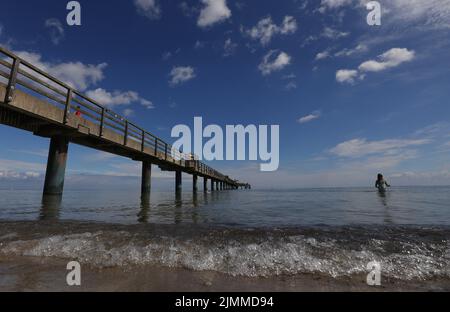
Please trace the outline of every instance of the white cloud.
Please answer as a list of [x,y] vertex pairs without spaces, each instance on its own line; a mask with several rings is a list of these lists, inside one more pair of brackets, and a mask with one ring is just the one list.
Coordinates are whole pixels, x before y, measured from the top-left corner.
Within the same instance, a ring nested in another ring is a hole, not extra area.
[[58,19],[54,18],[50,18],[45,21],[45,27],[49,28],[50,32],[51,40],[54,45],[58,45],[60,42],[64,37],[65,33],[64,34],[64,29],[61,22]]
[[279,26],[273,23],[272,19],[269,15],[268,17],[261,19],[257,24],[257,25],[249,29],[243,29],[242,27],[242,32],[247,35],[251,38],[255,40],[259,40],[262,45],[267,45],[271,41],[272,37],[278,34],[286,35],[295,33],[297,29],[297,23],[294,17],[290,16],[285,16],[283,21],[281,25]]
[[91,162],[94,161],[104,161],[118,158],[120,157],[114,154],[102,151],[93,151],[91,154],[91,152],[88,154],[84,156],[84,160],[87,161]]
[[47,157],[48,155],[48,150],[46,149],[32,150],[34,149],[12,149],[8,150],[15,154],[26,154],[34,156],[43,157]]
[[314,112],[310,114],[302,117],[298,119],[298,121],[300,124],[304,124],[312,121],[316,119],[320,118],[321,114],[320,112]]
[[285,87],[287,89],[285,90],[290,90],[297,89],[297,83],[293,81],[291,81],[287,83]]
[[45,165],[42,163],[38,163],[21,161],[5,159],[0,159],[0,173],[2,173],[4,178],[5,177],[10,176],[10,175],[15,173],[32,172],[43,172],[45,169]]
[[138,93],[133,91],[125,91],[127,92],[117,91],[109,92],[101,88],[96,88],[98,89],[87,91],[86,95],[101,104],[109,107],[113,107],[119,105],[128,105],[132,103],[137,102],[144,106],[148,108],[153,108],[153,104],[149,101],[140,97]]
[[405,48],[394,48],[380,55],[378,61],[374,60],[370,60],[363,63],[359,66],[359,70],[366,72],[377,72],[401,65],[403,63],[408,62],[413,60],[415,56],[415,52],[409,50]]
[[417,151],[413,150],[402,149],[394,152],[391,154],[380,154],[362,159],[354,161],[345,162],[341,164],[341,168],[349,170],[360,170],[364,171],[368,170],[373,172],[377,172],[393,168],[397,166],[402,162],[408,160],[414,159],[418,157]]
[[323,37],[330,39],[337,39],[341,38],[346,37],[350,34],[349,32],[345,32],[334,29],[329,27],[325,27],[321,35]]
[[167,51],[163,52],[162,56],[161,57],[163,61],[167,61],[173,57],[181,52],[181,48],[179,48],[175,49],[172,53],[171,51]]
[[233,41],[229,38],[225,41],[224,46],[224,56],[226,57],[230,56],[234,54],[237,48],[237,43],[231,42]]
[[[384,21],[388,22],[391,21],[397,25],[408,25],[408,27],[415,25],[424,28],[430,27],[433,28],[450,28],[450,1],[446,0],[391,0],[383,3],[384,13]],[[358,0],[364,4],[370,0]]]
[[346,48],[333,54],[332,53],[332,49],[328,49],[322,52],[318,53],[317,54],[315,59],[316,61],[321,60],[332,57],[350,56],[358,53],[362,53],[368,51],[369,49],[367,45],[360,43],[362,44],[359,44],[355,47],[351,49]]
[[140,98],[139,100],[140,104],[148,109],[153,109],[154,107],[153,102],[145,99],[144,98]]
[[288,90],[298,89],[297,88],[297,82],[295,81],[296,77],[296,75],[292,73],[291,74],[283,75],[282,78],[284,80],[288,80],[287,84],[285,85],[285,89]]
[[123,110],[123,115],[126,117],[130,117],[134,115],[134,110],[129,108]]
[[[84,91],[89,87],[96,85],[100,81],[104,79],[104,70],[108,64],[102,63],[97,65],[85,64],[78,62],[55,63],[43,62],[40,54],[24,51],[20,51],[15,54],[44,71],[52,75],[76,89],[80,91]],[[86,91],[86,95],[94,100],[98,101],[100,104],[111,107],[118,105],[128,105],[134,102],[136,102],[149,109],[154,108],[154,106],[152,102],[139,96],[138,92],[132,91],[125,91],[127,92],[117,91],[109,92],[101,88],[97,88],[97,89]]]
[[169,75],[171,78],[169,82],[172,86],[174,86],[188,81],[196,77],[195,69],[193,67],[187,66],[185,67],[182,66],[178,67],[174,67],[171,71]]
[[330,52],[328,51],[324,51],[319,53],[318,53],[315,58],[316,61],[325,59],[329,57],[330,57]]
[[328,10],[335,9],[337,9],[344,6],[352,3],[354,1],[352,0],[322,0],[321,3],[319,10],[322,13]]
[[86,65],[80,62],[71,62],[67,63],[63,63],[52,66],[48,71],[63,81],[65,81],[70,85],[82,91],[86,89],[90,85],[94,85],[100,81],[104,79],[103,70],[108,64],[104,63],[97,65]]
[[414,134],[416,136],[420,136],[430,138],[435,138],[444,136],[446,137],[450,137],[450,123],[448,122],[438,122],[433,124],[432,124],[417,130]]
[[362,53],[368,51],[368,49],[367,45],[363,44],[358,44],[355,48],[349,49],[344,49],[334,54],[337,57],[346,56],[350,56],[358,53]]
[[134,0],[134,4],[139,14],[140,14],[150,19],[159,19],[161,15],[161,9],[159,3],[155,0]]
[[20,51],[15,54],[36,66],[40,69],[52,75],[76,89],[83,91],[89,87],[96,84],[104,78],[104,70],[107,66],[107,63],[102,63],[97,65],[85,64],[78,62],[52,63],[42,61],[41,54],[23,51]]
[[[384,21],[383,23],[393,23],[397,25],[403,25],[424,27],[439,28],[450,28],[450,1],[446,0],[391,0],[382,2]],[[335,10],[347,7],[360,9],[366,5],[370,0],[322,0],[319,9],[320,12],[324,13],[328,10]]]
[[358,76],[358,72],[357,70],[353,70],[341,69],[343,70],[338,70],[336,73],[336,80],[341,83],[348,83],[353,84]]
[[231,17],[231,12],[227,5],[226,0],[201,0],[204,6],[201,11],[196,24],[200,27],[207,27],[212,25],[223,21]]
[[399,153],[399,150],[403,149],[407,147],[418,146],[429,144],[431,141],[427,139],[392,139],[377,141],[368,141],[365,139],[358,138],[343,142],[330,149],[331,153],[340,157],[350,157],[355,158],[369,155],[378,154],[383,154],[387,156],[392,156]]
[[287,80],[291,79],[295,79],[297,76],[293,73],[285,75],[281,78]]
[[198,40],[197,40],[194,45],[194,49],[200,49],[204,48],[206,44],[204,44],[206,43]]
[[321,60],[328,58],[335,57],[340,57],[347,56],[345,57],[351,56],[355,54],[362,53],[368,51],[368,48],[366,44],[359,44],[355,47],[350,49],[348,48],[343,49],[335,53],[332,53],[332,48],[326,50],[317,54],[315,58],[316,61]]
[[311,35],[307,37],[304,39],[302,45],[301,43],[301,47],[304,47],[322,38],[328,39],[331,40],[335,40],[349,36],[351,34],[348,32],[340,31],[336,29],[334,29],[330,27],[324,27],[324,28],[320,34],[315,35]]
[[292,34],[296,32],[297,30],[297,23],[295,18],[291,16],[285,16],[282,24],[280,28],[280,33],[283,34]]
[[181,10],[184,16],[189,17],[191,17],[197,14],[199,10],[195,7],[194,6],[190,6],[186,1],[182,1],[179,5],[179,7]]
[[172,57],[172,53],[169,51],[167,51],[163,53],[162,56],[162,60],[166,61],[170,59]]
[[98,89],[87,91],[86,95],[101,104],[110,107],[118,105],[127,105],[138,100],[139,98],[138,94],[132,91],[124,92],[119,91],[109,92],[101,88],[96,88]]
[[23,172],[19,171],[4,171],[0,170],[0,180],[2,179],[15,180],[27,180],[40,177],[42,173],[31,171],[27,171]]
[[450,181],[450,169],[442,169],[435,171],[422,171],[420,172],[416,171],[396,172],[390,175],[391,179],[397,184],[401,183],[405,185],[427,185],[431,186],[442,185],[449,185]]
[[263,61],[261,63],[258,68],[262,73],[264,75],[268,75],[275,71],[280,71],[291,63],[291,57],[287,54],[284,52],[279,52],[275,50],[271,50],[263,57]]
[[386,70],[392,68],[396,67],[406,62],[412,61],[415,56],[415,52],[409,50],[405,48],[393,48],[378,56],[378,60],[371,60],[361,63],[357,70],[350,70],[346,69],[342,70],[338,70],[336,73],[336,80],[341,83],[348,83],[353,84],[357,78],[360,79],[364,79],[367,72],[378,72]]

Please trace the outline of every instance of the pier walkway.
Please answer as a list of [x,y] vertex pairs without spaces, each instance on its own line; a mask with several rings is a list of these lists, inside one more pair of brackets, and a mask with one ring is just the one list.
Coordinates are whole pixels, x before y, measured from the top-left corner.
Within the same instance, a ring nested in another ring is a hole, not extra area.
[[173,151],[170,144],[109,109],[7,50],[0,46],[0,77],[4,78],[6,84],[0,82],[0,123],[32,132],[35,135],[51,138],[44,187],[44,194],[62,194],[63,190],[68,148],[70,142],[133,159],[142,162],[142,195],[149,194],[151,186],[151,165],[155,164],[164,171],[175,171],[175,189],[180,192],[182,185],[182,172],[191,174],[193,178],[193,191],[197,191],[198,176],[203,178],[203,191],[207,190],[209,181],[211,190],[250,188],[249,184],[240,182],[212,168],[194,157],[177,151]]

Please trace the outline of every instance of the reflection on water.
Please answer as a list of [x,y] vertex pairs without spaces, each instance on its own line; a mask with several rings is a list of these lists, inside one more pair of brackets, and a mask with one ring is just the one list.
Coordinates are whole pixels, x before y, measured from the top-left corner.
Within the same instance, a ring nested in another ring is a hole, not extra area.
[[42,220],[58,220],[59,218],[62,199],[62,195],[44,195],[42,198],[40,214],[39,219]]
[[199,223],[198,222],[198,209],[197,209],[199,204],[198,201],[198,196],[197,192],[194,192],[192,198],[193,209],[192,210],[192,222],[195,224]]
[[387,193],[382,191],[378,191],[377,193],[383,206],[387,207],[388,206],[387,201]]
[[182,193],[180,192],[176,192],[175,197],[175,205],[174,216],[174,223],[177,224],[181,223],[182,221]]
[[143,223],[170,224],[202,224],[232,226],[257,227],[315,225],[321,224],[332,225],[367,224],[415,224],[450,225],[450,213],[448,206],[450,199],[450,187],[407,187],[403,188],[391,188],[387,193],[379,193],[371,188],[308,189],[288,190],[239,190],[198,192],[186,191],[181,193],[152,191],[151,196],[141,198],[138,190],[66,190],[63,196],[42,196],[41,190],[0,190],[0,220],[74,220],[129,224]]
[[137,216],[138,216],[138,222],[141,223],[148,223],[150,208],[150,199],[151,195],[149,194],[147,195],[145,195],[141,196],[141,199],[140,210]]
[[385,224],[394,224],[394,223],[390,214],[390,208],[388,204],[390,193],[389,193],[385,191],[378,191],[377,193],[381,203],[384,208],[384,220]]
[[[220,200],[220,196],[216,195],[214,196],[215,192],[204,192],[200,196],[198,192],[194,192],[190,195],[184,194],[181,192],[176,192],[174,201],[173,210],[174,223],[177,224],[182,223],[184,219],[183,206],[185,206],[186,210],[190,210],[191,219],[192,223],[197,224],[199,221],[199,213],[198,208],[202,206],[207,206],[210,202],[208,198],[210,197],[212,201],[216,200]],[[151,210],[152,205],[151,200],[151,194],[147,195],[141,196],[140,207],[139,213],[137,214],[138,220],[137,218],[138,223],[151,223],[149,217]],[[187,199],[183,201],[183,195],[185,195]],[[192,200],[189,202],[190,198]]]
[[[178,224],[186,221],[187,212],[189,212],[190,217],[189,221],[195,224],[199,223],[199,213],[198,208],[205,206],[220,200],[222,196],[214,192],[203,192],[200,196],[198,192],[194,192],[191,194],[185,194],[181,192],[176,192],[174,196],[174,200],[172,205],[162,201],[156,196],[154,203],[152,203],[151,194],[140,196],[139,210],[137,214],[136,213],[138,223],[151,223],[151,218],[152,207],[160,211],[162,215],[167,216],[172,213],[173,223]],[[60,218],[60,214],[63,201],[63,196],[59,195],[43,195],[40,206],[39,217],[40,220],[57,220]],[[81,199],[80,197],[78,210],[84,210],[83,205],[86,199]],[[94,210],[99,207],[95,207],[92,209],[87,210]],[[158,217],[154,221],[158,223]],[[163,209],[166,211],[161,211]]]

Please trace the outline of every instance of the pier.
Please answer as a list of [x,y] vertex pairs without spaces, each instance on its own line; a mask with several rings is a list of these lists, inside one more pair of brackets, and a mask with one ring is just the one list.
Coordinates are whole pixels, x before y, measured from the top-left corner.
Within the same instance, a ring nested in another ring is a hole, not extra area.
[[6,84],[0,83],[0,123],[31,132],[35,135],[50,139],[49,151],[43,191],[45,195],[59,195],[63,193],[65,173],[69,144],[74,143],[128,158],[142,163],[141,193],[144,197],[151,192],[151,173],[152,165],[156,165],[163,171],[175,171],[175,190],[179,193],[182,189],[182,172],[192,175],[193,192],[198,192],[198,179],[203,177],[203,191],[208,191],[208,180],[211,191],[252,188],[249,184],[235,180],[200,161],[193,155],[172,150],[172,146],[163,140],[90,98],[0,46],[0,76],[6,79]]

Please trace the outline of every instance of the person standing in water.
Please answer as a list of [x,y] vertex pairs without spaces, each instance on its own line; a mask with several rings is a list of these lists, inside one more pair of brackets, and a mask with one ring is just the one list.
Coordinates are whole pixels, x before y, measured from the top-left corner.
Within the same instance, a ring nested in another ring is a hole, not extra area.
[[383,176],[382,174],[378,174],[376,184],[375,182],[375,187],[381,192],[385,192],[388,186],[389,188],[390,186],[391,185],[386,182],[388,181],[385,181]]

